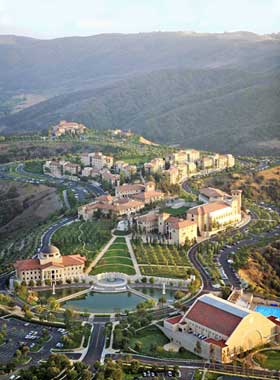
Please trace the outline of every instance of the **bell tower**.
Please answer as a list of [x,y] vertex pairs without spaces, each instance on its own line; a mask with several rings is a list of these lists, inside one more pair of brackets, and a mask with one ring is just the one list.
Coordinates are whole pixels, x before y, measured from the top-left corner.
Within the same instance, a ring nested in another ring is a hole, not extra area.
[[242,190],[233,190],[231,191],[232,199],[232,207],[236,212],[237,214],[241,214],[242,200]]

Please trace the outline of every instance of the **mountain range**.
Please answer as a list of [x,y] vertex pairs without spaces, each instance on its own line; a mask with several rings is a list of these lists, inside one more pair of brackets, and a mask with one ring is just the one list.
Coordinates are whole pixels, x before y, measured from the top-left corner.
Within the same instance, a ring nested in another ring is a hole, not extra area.
[[86,37],[73,37],[50,40],[42,40],[13,36],[0,36],[0,101],[10,104],[23,94],[37,96],[41,101],[15,113],[11,108],[0,117],[0,134],[27,133],[45,130],[51,125],[62,119],[79,121],[91,128],[102,129],[122,128],[134,131],[154,141],[222,152],[232,152],[236,154],[274,154],[280,147],[280,34],[258,35],[246,32],[211,34],[158,32],[139,34],[108,34]]

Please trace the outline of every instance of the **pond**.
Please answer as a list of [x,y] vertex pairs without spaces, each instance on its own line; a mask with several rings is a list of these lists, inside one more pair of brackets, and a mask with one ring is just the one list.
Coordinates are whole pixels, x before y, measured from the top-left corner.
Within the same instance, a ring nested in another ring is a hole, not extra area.
[[[152,297],[158,299],[163,295],[162,293],[162,289],[149,287],[137,287],[136,290],[142,292],[142,293]],[[168,303],[171,303],[175,301],[175,295],[176,291],[170,289],[166,289],[165,292],[165,296]]]
[[109,313],[120,312],[126,310],[131,310],[135,309],[137,305],[146,300],[138,295],[133,294],[129,292],[115,293],[95,293],[91,292],[84,296],[79,298],[69,300],[62,304],[64,308],[72,308],[79,311],[94,313]]
[[56,299],[58,299],[81,291],[86,289],[86,287],[76,287],[71,288],[67,288],[56,289],[55,291],[55,295],[54,296],[52,290],[48,290],[38,291],[38,295],[41,301],[43,301],[43,302],[48,300],[48,298],[53,297]]

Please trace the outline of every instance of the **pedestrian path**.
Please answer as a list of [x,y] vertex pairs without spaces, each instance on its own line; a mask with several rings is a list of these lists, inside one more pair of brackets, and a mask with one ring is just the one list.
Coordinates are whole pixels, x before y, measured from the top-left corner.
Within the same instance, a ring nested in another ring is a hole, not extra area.
[[129,252],[130,255],[132,260],[135,271],[137,276],[141,277],[141,272],[138,264],[131,244],[131,240],[130,237],[126,236],[125,238],[126,242]]
[[94,267],[95,267],[98,262],[103,256],[114,242],[116,240],[116,236],[113,236],[110,240],[105,246],[91,263],[87,269],[86,270],[86,274],[89,274]]

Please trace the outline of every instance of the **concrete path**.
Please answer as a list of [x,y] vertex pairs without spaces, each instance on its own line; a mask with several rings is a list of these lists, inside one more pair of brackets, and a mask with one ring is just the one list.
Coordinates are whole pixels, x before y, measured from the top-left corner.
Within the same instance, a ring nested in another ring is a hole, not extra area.
[[141,277],[141,272],[139,268],[139,266],[137,262],[136,257],[133,250],[131,243],[131,239],[127,236],[125,238],[129,252],[131,257],[136,274],[136,275]]
[[116,239],[116,236],[113,236],[110,240],[100,252],[96,257],[91,263],[88,268],[87,268],[85,273],[88,274],[89,274],[94,267],[107,251],[109,248],[113,243]]

